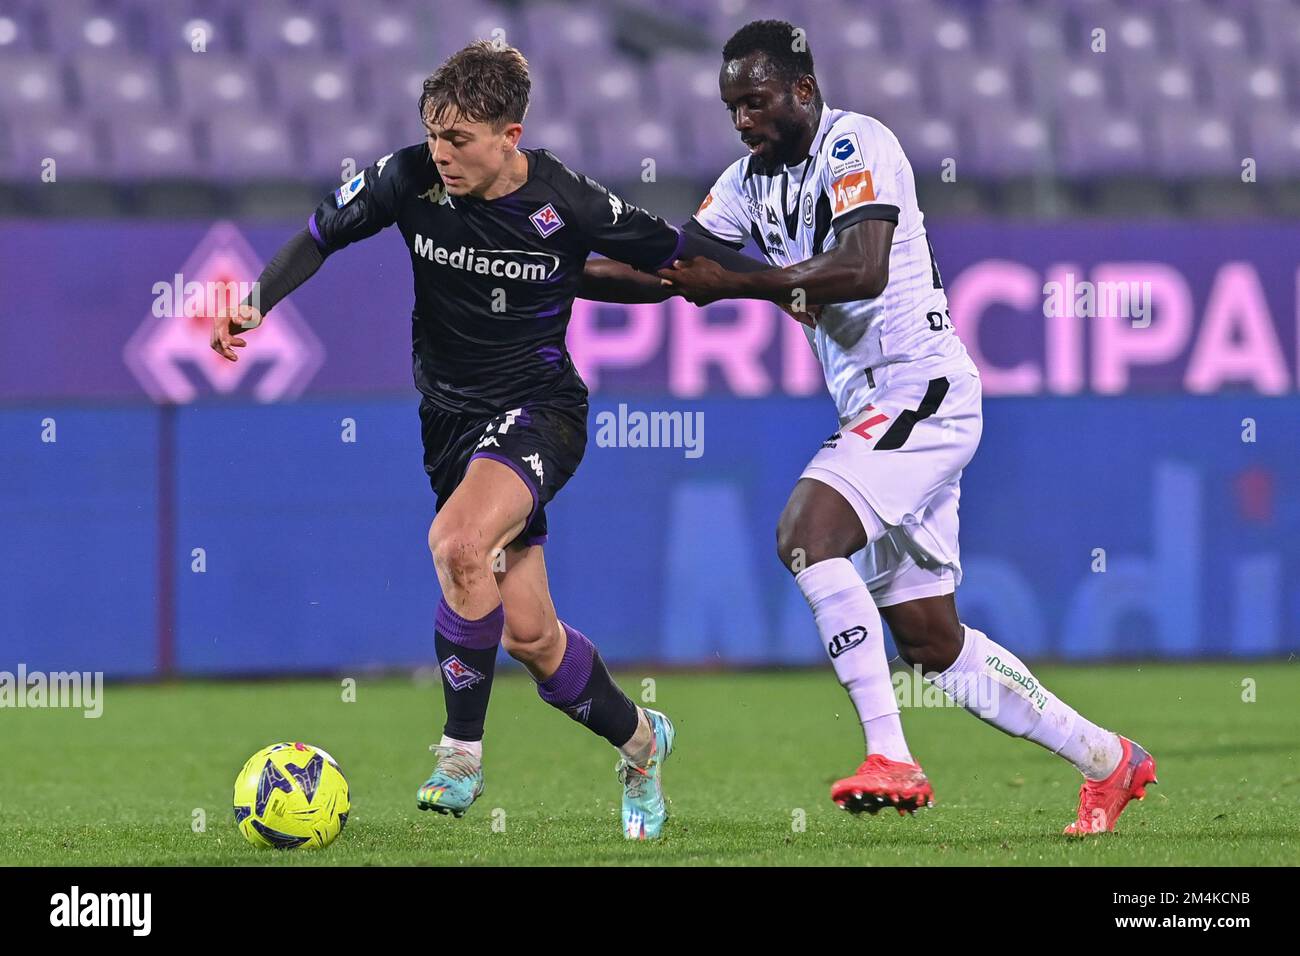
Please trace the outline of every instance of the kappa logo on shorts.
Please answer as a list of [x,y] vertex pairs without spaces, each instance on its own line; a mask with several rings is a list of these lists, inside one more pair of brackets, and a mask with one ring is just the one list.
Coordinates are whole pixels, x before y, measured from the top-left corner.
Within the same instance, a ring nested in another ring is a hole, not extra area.
[[544,481],[544,475],[543,466],[539,453],[534,453],[527,456],[522,456],[520,460],[529,465],[540,481]]
[[456,656],[452,655],[442,663],[441,668],[446,680],[453,690],[458,691],[472,686],[484,680],[486,675],[465,664]]
[[862,643],[866,639],[867,631],[864,626],[854,626],[834,636],[828,643],[827,648],[831,659],[837,658],[846,652]]
[[564,222],[555,210],[552,204],[548,203],[530,216],[530,220],[543,238],[548,237],[564,226]]

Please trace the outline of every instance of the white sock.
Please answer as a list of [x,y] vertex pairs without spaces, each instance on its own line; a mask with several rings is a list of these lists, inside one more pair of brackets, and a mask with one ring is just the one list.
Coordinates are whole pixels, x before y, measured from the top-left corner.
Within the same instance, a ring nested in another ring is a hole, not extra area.
[[884,648],[882,621],[868,589],[848,559],[837,558],[819,562],[797,573],[796,581],[808,602],[838,678],[848,692],[863,727],[868,754],[877,753],[896,761],[913,762],[903,734],[897,701]]
[[932,682],[962,707],[1009,735],[1026,738],[1067,759],[1089,779],[1099,780],[1109,776],[1118,766],[1123,752],[1118,736],[1088,721],[1041,685],[1025,665],[1013,654],[991,640],[983,632],[963,625],[964,641],[960,655],[950,668],[932,678]]
[[482,740],[476,741],[461,741],[444,735],[441,739],[440,746],[448,747],[452,747],[469,752],[482,764]]
[[654,734],[648,718],[643,708],[638,707],[638,720],[637,727],[630,739],[618,749],[625,758],[635,765],[644,768],[649,761],[654,743]]

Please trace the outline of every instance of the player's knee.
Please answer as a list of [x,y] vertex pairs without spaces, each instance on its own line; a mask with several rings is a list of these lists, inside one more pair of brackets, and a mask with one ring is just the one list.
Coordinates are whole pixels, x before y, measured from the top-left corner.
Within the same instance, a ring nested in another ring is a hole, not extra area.
[[922,618],[912,622],[900,622],[891,624],[891,634],[901,657],[907,665],[919,668],[924,674],[937,673],[947,670],[956,660],[962,648],[963,638],[961,623]]
[[819,534],[814,530],[809,530],[805,524],[786,512],[782,514],[776,529],[776,547],[778,559],[793,573],[797,573],[805,568],[822,561],[844,556],[833,536]]
[[429,547],[440,581],[464,588],[478,577],[486,573],[487,559],[478,537],[465,529],[442,527],[435,521],[429,532]]

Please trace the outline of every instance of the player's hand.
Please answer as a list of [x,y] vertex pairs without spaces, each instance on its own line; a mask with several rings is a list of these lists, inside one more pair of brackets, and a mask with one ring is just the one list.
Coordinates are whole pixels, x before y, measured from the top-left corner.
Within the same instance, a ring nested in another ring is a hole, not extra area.
[[779,308],[798,322],[807,326],[815,329],[821,312],[821,306],[816,305],[807,307],[801,310],[796,310],[792,306],[778,303]]
[[263,317],[258,310],[246,304],[240,304],[233,314],[215,316],[210,343],[211,348],[223,357],[231,361],[237,361],[237,356],[233,349],[245,347],[247,343],[238,333],[251,330],[261,325]]
[[672,268],[659,270],[658,274],[664,284],[697,306],[704,306],[729,296],[727,278],[730,273],[711,259],[697,257],[686,259],[673,260]]

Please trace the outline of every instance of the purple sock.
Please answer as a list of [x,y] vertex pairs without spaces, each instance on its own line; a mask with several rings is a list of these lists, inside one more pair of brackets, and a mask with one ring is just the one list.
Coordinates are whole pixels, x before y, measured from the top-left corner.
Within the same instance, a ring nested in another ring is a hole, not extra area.
[[440,665],[447,717],[444,732],[445,736],[464,741],[482,740],[498,649],[502,636],[505,618],[503,606],[499,605],[481,619],[472,621],[461,617],[442,599],[438,605],[435,624],[435,650]]
[[617,747],[624,745],[635,733],[639,717],[636,705],[625,695],[613,680],[594,645],[582,633],[562,622],[566,636],[566,648],[559,666],[552,676],[538,684],[538,694],[544,701],[561,710]]

